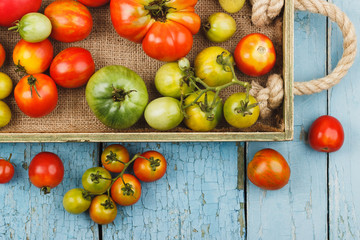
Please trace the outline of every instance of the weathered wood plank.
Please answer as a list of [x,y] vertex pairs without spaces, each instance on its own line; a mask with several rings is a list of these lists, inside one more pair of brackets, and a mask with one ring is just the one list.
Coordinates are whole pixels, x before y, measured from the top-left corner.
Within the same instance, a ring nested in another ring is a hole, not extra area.
[[[360,239],[360,190],[358,186],[360,179],[359,173],[360,169],[359,153],[360,131],[359,125],[360,119],[359,103],[360,101],[360,87],[359,83],[360,75],[360,64],[357,58],[357,60],[347,76],[342,80],[340,84],[334,87],[329,93],[330,109],[330,114],[338,119],[343,125],[345,133],[345,141],[343,147],[337,152],[329,154],[329,183],[330,239]],[[347,0],[334,0],[333,2],[345,12],[353,22],[359,36],[360,30],[360,2]],[[332,23],[331,34],[331,50],[332,66],[335,67],[343,52],[342,43],[342,35],[337,25]]]
[[[295,97],[295,122],[294,141],[285,143],[248,143],[248,163],[258,150],[269,147],[279,151],[289,162],[291,169],[291,176],[289,184],[279,191],[263,191],[248,181],[247,196],[247,239],[327,239],[327,162],[326,155],[319,154],[311,150],[304,142],[304,130],[307,130],[312,121],[318,116],[326,113],[327,100],[325,92],[317,95]],[[295,18],[295,81],[304,81],[323,76],[326,70],[326,18],[306,13],[297,12]]]
[[[81,187],[81,176],[86,169],[97,164],[98,155],[97,144],[81,143],[75,143],[53,144],[49,143],[47,144],[0,144],[0,150],[1,156],[8,156],[11,152],[13,155],[13,162],[17,165],[15,175],[11,182],[0,186],[0,213],[0,239],[99,239],[98,226],[92,222],[88,214],[75,215],[71,215],[64,210],[62,204],[62,197],[70,188]],[[23,163],[29,164],[32,158],[41,151],[48,151],[56,153],[62,160],[65,168],[65,174],[63,182],[57,187],[53,189],[51,193],[47,195],[40,194],[40,190],[31,184],[28,178],[28,172],[22,167]]]
[[238,182],[238,146],[234,143],[151,143],[133,144],[125,143],[132,157],[135,153],[153,149],[164,154],[168,161],[168,167],[166,175],[161,180],[151,183],[143,183],[141,200],[133,206],[127,207],[118,207],[119,213],[114,223],[103,227],[103,239],[244,239],[245,229],[243,190],[237,190]]

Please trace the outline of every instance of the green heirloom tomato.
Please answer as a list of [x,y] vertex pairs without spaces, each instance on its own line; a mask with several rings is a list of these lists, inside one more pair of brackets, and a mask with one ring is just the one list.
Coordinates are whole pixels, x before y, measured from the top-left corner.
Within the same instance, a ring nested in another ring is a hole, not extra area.
[[64,196],[63,199],[63,206],[67,212],[71,213],[72,214],[79,214],[84,212],[90,207],[91,201],[91,197],[84,189],[78,188],[77,188],[69,190]]
[[13,88],[13,84],[12,81],[8,75],[4,73],[0,72],[0,99],[3,99],[7,97],[11,94]]
[[185,76],[185,75],[181,70],[179,67],[177,62],[173,62],[171,63],[167,63],[160,67],[156,74],[155,79],[155,84],[156,88],[160,94],[166,97],[180,98],[181,94],[181,93],[186,94],[190,92],[191,92],[191,88],[183,81],[182,80]]
[[85,190],[91,193],[95,194],[99,194],[103,193],[110,187],[111,183],[111,175],[105,168],[99,167],[94,167],[86,170],[82,177],[82,184]]
[[136,123],[141,117],[148,102],[148,93],[144,82],[141,77],[131,70],[125,67],[116,65],[107,66],[99,70],[92,76],[87,84],[86,91],[86,99],[90,108],[97,118],[105,125],[115,129],[124,129],[129,127]]
[[[204,94],[199,98],[195,104],[185,109],[186,115],[187,115],[184,120],[185,125],[191,129],[195,131],[210,131],[216,127],[222,117],[222,103],[221,99],[217,96],[215,108],[207,112],[206,105],[203,104],[206,102],[211,106],[215,96],[215,93],[210,91],[211,92],[207,92],[207,96]],[[198,97],[198,93],[193,93],[185,99],[185,106],[190,104]]]
[[52,25],[49,19],[44,15],[40,13],[35,12],[33,13],[29,13],[23,16],[20,21],[15,24],[17,25],[10,28],[8,29],[10,30],[14,30],[18,31],[22,39],[23,39],[28,42],[35,43],[40,42],[48,38],[51,33],[52,29]]
[[7,104],[5,102],[1,101],[0,102],[0,128],[5,126],[10,122],[11,118],[11,111]]
[[226,41],[231,38],[236,31],[236,23],[234,19],[229,15],[225,13],[218,12],[213,14],[208,18],[208,22],[204,25],[204,29],[207,37],[210,41],[219,43],[222,42]]
[[[212,87],[216,86],[220,86],[225,84],[231,82],[233,76],[230,68],[225,67],[217,62],[217,56],[224,53],[224,57],[232,55],[226,50],[220,47],[210,47],[203,50],[196,56],[195,61],[195,72],[196,76],[203,80],[207,84]],[[231,56],[230,61],[232,63],[234,63],[233,57]]]
[[[246,93],[237,93],[233,94],[225,101],[223,110],[226,121],[231,125],[237,128],[246,128],[252,126],[257,120],[259,116],[260,110],[256,100],[253,96],[249,95],[249,99],[248,108],[244,110],[242,106],[241,102],[245,103],[246,97]],[[255,107],[251,107],[251,105],[254,106]]]
[[176,99],[169,97],[162,97],[156,99],[149,103],[145,110],[145,114],[144,114],[146,122],[153,128],[159,130],[165,131],[174,128],[179,125],[182,121],[184,117],[181,108],[180,101]]

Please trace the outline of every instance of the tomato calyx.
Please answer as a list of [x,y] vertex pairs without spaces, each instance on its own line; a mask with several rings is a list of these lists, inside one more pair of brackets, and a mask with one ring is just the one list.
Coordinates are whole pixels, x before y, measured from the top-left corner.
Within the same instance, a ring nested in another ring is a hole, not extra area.
[[126,91],[124,89],[120,88],[119,89],[114,87],[115,86],[111,86],[113,87],[112,96],[114,102],[121,102],[125,101],[127,95],[128,96],[130,93],[135,92],[136,92],[136,90],[132,90]]
[[50,193],[51,189],[50,187],[46,186],[40,188],[40,192],[44,193],[45,195]]
[[12,156],[11,152],[8,158],[6,158],[0,157],[0,160],[4,160],[10,162],[15,166],[17,166],[15,164],[10,161]]
[[105,202],[100,204],[102,206],[106,209],[113,209],[115,207],[112,201],[108,198],[108,199],[105,200]]
[[246,99],[245,101],[241,100],[240,102],[240,106],[239,107],[234,109],[237,113],[242,114],[243,118],[244,117],[247,115],[252,115],[252,112],[250,110],[258,105],[258,103],[250,104],[249,106],[249,97],[247,93]]
[[17,20],[13,23],[16,25],[8,28],[9,31],[13,31],[18,32],[19,30],[19,26],[20,22],[21,21]]
[[129,183],[125,183],[125,182],[123,179],[124,187],[121,188],[122,192],[124,196],[133,196],[135,192],[134,193],[133,186]]
[[125,165],[126,164],[122,161],[118,159],[117,158],[117,154],[111,151],[110,151],[108,155],[106,157],[105,161],[107,164],[111,164],[113,162],[119,162]]
[[33,87],[35,91],[39,98],[41,98],[41,97],[38,91],[36,86],[37,80],[33,75],[31,75],[27,78],[28,84],[30,87],[31,97],[33,97]]
[[233,66],[236,64],[232,62],[231,59],[232,56],[231,55],[225,56],[224,57],[225,53],[226,52],[222,52],[221,54],[217,56],[216,62],[219,64],[223,66],[224,71],[228,72],[232,72]]
[[156,21],[165,22],[166,22],[167,18],[166,17],[170,9],[172,9],[176,10],[176,9],[172,7],[166,6],[166,3],[170,0],[155,0],[148,5],[143,7],[150,12],[149,13],[153,19],[154,18]]
[[150,158],[142,157],[144,156],[140,156],[138,157],[146,160],[150,162],[150,166],[152,170],[152,171],[156,171],[156,168],[160,166],[161,164],[161,160],[157,158],[155,159],[152,155]]
[[17,64],[15,64],[16,69],[15,70],[16,73],[21,72],[19,73],[27,74],[27,72],[24,66],[20,64],[20,60],[19,59]]
[[96,174],[92,173],[90,175],[92,183],[93,181],[95,184],[99,184],[100,183],[100,179],[109,180],[111,181],[113,179],[106,178],[101,175],[99,171],[97,171]]
[[89,201],[91,201],[92,194],[91,196],[90,192],[87,191],[83,189],[82,192],[82,194],[83,198]]

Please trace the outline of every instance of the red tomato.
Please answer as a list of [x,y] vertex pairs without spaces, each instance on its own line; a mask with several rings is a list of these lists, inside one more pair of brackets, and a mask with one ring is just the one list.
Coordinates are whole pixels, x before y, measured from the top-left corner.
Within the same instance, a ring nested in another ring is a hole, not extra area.
[[254,156],[252,160],[248,165],[247,170],[247,175],[251,182],[257,186],[264,189],[269,190],[275,190],[279,189],[283,187],[288,183],[290,176],[290,168],[288,164],[282,155],[276,151],[272,149],[264,149],[257,152]]
[[111,188],[111,195],[114,201],[118,204],[122,206],[127,206],[135,204],[140,198],[141,194],[141,185],[137,178],[130,174],[124,174],[123,177],[124,181],[126,184],[125,186],[121,178],[118,178],[113,184]]
[[101,162],[105,169],[112,172],[119,173],[123,170],[125,165],[123,164],[129,162],[129,154],[127,149],[123,146],[119,144],[113,144],[106,147],[101,156]]
[[[154,151],[148,151],[140,155],[145,158],[137,158],[134,163],[133,167],[134,173],[138,179],[144,182],[152,182],[157,180],[163,177],[166,171],[167,165],[167,163],[163,155],[158,152]],[[146,158],[150,160],[143,159]]]
[[308,139],[310,145],[314,150],[322,152],[334,152],[338,150],[342,147],[344,140],[344,131],[342,126],[340,122],[335,118],[331,116],[325,115],[316,119],[312,124],[309,130]]
[[22,16],[28,13],[33,12],[37,12],[40,8],[42,1],[43,0],[1,0],[0,3],[0,26],[9,27],[13,25],[16,20],[20,20]]
[[0,184],[3,184],[8,182],[13,178],[14,174],[14,167],[12,163],[10,161],[11,157],[11,153],[10,156],[8,160],[7,160],[0,158]]
[[88,9],[80,3],[72,0],[56,0],[45,8],[44,14],[49,18],[52,24],[52,32],[50,36],[54,39],[63,42],[74,42],[82,40],[86,38],[90,34],[93,24],[92,16]]
[[89,214],[91,218],[95,223],[100,224],[108,224],[114,221],[117,215],[117,209],[116,205],[112,199],[106,195],[99,195],[94,198],[91,203],[89,211]]
[[276,60],[276,55],[274,46],[271,40],[266,36],[262,34],[258,33],[253,33],[255,34],[250,34],[241,39],[236,48],[234,54],[234,58],[237,66],[239,70],[248,75],[254,77],[263,75],[269,72],[274,67]]
[[28,169],[29,176],[29,180],[30,180],[32,184],[39,188],[41,188],[44,193],[48,193],[50,190],[50,188],[53,188],[59,185],[62,181],[64,174],[64,167],[62,162],[60,158],[56,154],[49,152],[41,152],[34,157],[31,162]]
[[70,47],[60,52],[54,59],[51,64],[50,69],[50,75],[55,82],[59,85],[66,88],[75,88],[80,87],[86,84],[89,79],[95,71],[95,64],[90,52],[88,50],[78,47]]
[[22,78],[18,83],[15,88],[14,92],[14,96],[17,104],[21,111],[27,115],[35,118],[44,116],[48,114],[54,110],[57,104],[58,94],[55,82],[48,76],[44,74],[35,74],[33,75],[28,75]]
[[112,0],[110,3],[110,10],[112,22],[118,34],[123,37],[133,42],[142,43],[145,53],[151,57],[161,61],[174,61],[186,56],[192,47],[193,39],[193,35],[199,31],[201,21],[199,16],[194,13],[194,8],[198,0],[149,1],[135,0]]
[[6,56],[6,54],[5,50],[0,42],[0,67],[4,64]]
[[34,74],[41,73],[47,70],[49,67],[53,58],[53,47],[50,41],[47,39],[43,41],[38,43],[30,43],[23,40],[20,40],[16,45],[13,52],[13,61],[15,65],[20,65],[25,68],[26,74]]
[[110,2],[110,0],[79,0],[77,1],[89,7],[99,7],[104,5]]

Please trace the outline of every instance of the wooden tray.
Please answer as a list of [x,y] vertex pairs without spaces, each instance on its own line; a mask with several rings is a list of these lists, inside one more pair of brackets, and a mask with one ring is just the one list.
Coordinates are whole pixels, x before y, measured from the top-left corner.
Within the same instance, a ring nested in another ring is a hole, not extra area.
[[[18,108],[12,95],[4,101],[10,105],[13,115],[10,125],[0,129],[0,142],[65,142],[69,141],[110,142],[154,142],[207,141],[278,141],[293,140],[293,62],[294,10],[293,0],[285,1],[285,7],[283,12],[269,27],[259,28],[251,24],[251,6],[247,3],[241,11],[232,15],[237,22],[238,29],[235,35],[227,42],[220,44],[215,44],[208,41],[201,31],[194,37],[194,45],[188,56],[192,63],[197,54],[206,47],[218,45],[233,52],[239,40],[246,35],[253,32],[260,32],[266,34],[273,40],[277,53],[278,60],[272,72],[282,74],[284,79],[284,103],[268,120],[260,120],[253,126],[247,129],[237,129],[230,127],[224,120],[214,131],[202,133],[193,132],[182,125],[170,131],[162,132],[151,129],[143,119],[127,130],[116,130],[108,128],[95,118],[86,103],[85,96],[85,87],[77,89],[63,89],[59,87],[59,100],[58,105],[54,112],[42,118],[36,119],[25,116]],[[163,63],[149,58],[143,52],[140,45],[131,42],[118,36],[111,23],[108,5],[103,7],[90,9],[94,19],[94,26],[91,35],[83,41],[69,44],[53,41],[55,54],[68,47],[75,46],[84,47],[92,53],[95,61],[97,70],[107,65],[117,64],[126,66],[138,73],[144,80],[148,88],[150,100],[160,96],[155,89],[153,81],[156,71]],[[1,71],[7,73],[13,80],[15,85],[22,77],[15,72],[12,61],[12,50],[20,38],[17,33],[9,32],[4,28],[0,28],[0,41],[5,47],[7,54],[7,59]],[[213,0],[200,0],[195,9],[203,21],[212,13],[222,11],[217,1]],[[239,79],[250,81],[255,80],[265,87],[268,75],[254,79],[237,72]],[[243,90],[235,86],[224,91],[220,96],[224,99],[234,92]],[[52,0],[44,0],[41,12]]]

